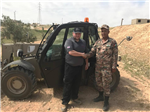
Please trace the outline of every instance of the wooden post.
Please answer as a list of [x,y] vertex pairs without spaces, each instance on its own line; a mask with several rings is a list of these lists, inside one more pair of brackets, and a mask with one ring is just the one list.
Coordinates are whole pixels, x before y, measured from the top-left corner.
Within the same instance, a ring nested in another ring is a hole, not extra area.
[[123,22],[123,17],[121,21],[121,27]]

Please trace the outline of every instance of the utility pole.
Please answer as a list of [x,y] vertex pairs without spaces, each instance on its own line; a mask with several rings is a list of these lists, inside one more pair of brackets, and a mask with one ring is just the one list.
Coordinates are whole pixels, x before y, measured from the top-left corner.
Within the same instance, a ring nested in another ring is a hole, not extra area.
[[16,11],[14,11],[14,20],[16,20]]
[[3,5],[2,7],[3,4],[2,0],[1,1],[1,6],[0,4],[1,8],[0,15],[1,13],[0,18],[0,19],[4,18],[1,16],[3,16],[2,11],[3,13],[2,9]]
[[41,5],[39,1],[39,25],[41,22]]

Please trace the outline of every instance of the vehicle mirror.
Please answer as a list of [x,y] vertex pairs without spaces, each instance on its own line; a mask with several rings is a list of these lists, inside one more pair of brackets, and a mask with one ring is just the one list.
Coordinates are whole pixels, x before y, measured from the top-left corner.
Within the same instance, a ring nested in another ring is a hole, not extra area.
[[23,55],[23,50],[22,49],[18,49],[17,52],[17,57],[22,57]]
[[126,39],[128,41],[132,40],[133,37],[129,36],[127,36]]

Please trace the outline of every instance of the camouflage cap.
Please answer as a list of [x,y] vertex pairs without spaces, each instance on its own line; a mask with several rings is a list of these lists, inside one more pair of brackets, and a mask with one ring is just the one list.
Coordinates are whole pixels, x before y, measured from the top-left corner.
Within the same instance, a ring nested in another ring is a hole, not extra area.
[[103,29],[108,29],[109,31],[109,26],[105,24],[101,26],[101,29],[105,28]]

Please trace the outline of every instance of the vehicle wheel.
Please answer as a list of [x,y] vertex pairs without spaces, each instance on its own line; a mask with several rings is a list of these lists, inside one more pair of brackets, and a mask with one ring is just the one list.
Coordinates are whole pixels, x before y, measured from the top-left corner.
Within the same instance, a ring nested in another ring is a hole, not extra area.
[[[119,73],[118,68],[115,73],[112,74],[112,82],[110,84],[111,91],[115,90],[117,87],[119,83],[120,79],[120,71]],[[92,84],[96,90],[98,90],[97,87],[96,80],[95,82],[95,77],[94,72],[89,78],[89,83],[91,84],[92,82]]]
[[25,68],[18,67],[14,67],[9,69],[3,73],[1,82],[2,86],[2,90],[8,98],[13,99],[23,99],[29,97],[35,89],[37,84],[37,81],[36,81],[34,73],[31,71],[23,69]]
[[1,86],[2,74],[0,70],[0,95],[2,93]]
[[89,76],[88,84],[93,87],[93,85],[95,89],[98,90],[97,87],[96,81],[95,78],[95,74],[93,72],[93,74]]
[[112,74],[112,82],[110,84],[111,91],[115,90],[117,87],[119,83],[120,79],[120,71],[119,73],[118,68],[115,73]]

